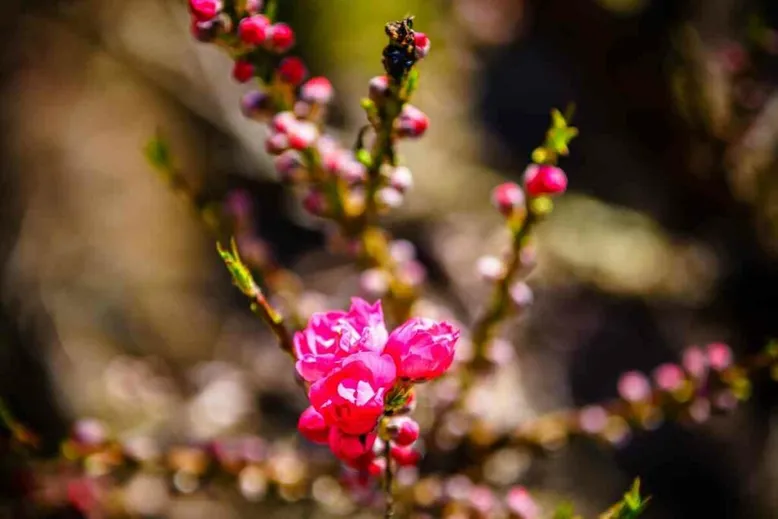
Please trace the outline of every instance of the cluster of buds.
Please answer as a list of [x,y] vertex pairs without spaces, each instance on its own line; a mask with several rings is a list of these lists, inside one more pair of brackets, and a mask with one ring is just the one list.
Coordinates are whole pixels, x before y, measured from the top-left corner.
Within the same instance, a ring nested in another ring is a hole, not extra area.
[[314,314],[305,329],[295,334],[294,341],[297,373],[308,385],[308,395],[311,405],[300,417],[298,428],[302,435],[314,443],[327,444],[335,455],[349,466],[375,474],[381,473],[388,459],[376,459],[376,451],[383,447],[398,466],[414,465],[420,456],[413,446],[419,435],[419,425],[407,416],[414,404],[413,385],[438,378],[451,366],[460,332],[449,323],[414,317],[388,334],[380,300],[372,305],[355,297],[348,311],[333,311]]

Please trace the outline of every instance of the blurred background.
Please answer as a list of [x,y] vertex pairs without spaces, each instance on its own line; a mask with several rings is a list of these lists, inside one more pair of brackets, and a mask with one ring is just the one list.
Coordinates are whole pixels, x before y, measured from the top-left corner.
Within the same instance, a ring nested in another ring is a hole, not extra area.
[[[431,117],[426,138],[402,146],[403,159],[415,173],[415,188],[387,223],[396,236],[414,242],[428,273],[429,290],[423,304],[470,323],[488,292],[473,268],[480,254],[498,253],[506,241],[489,201],[489,191],[503,179],[518,179],[548,125],[550,109],[576,103],[574,123],[582,132],[561,164],[570,177],[570,190],[538,232],[539,268],[531,279],[537,305],[506,334],[516,353],[489,393],[490,409],[509,426],[556,409],[611,399],[620,373],[674,360],[687,345],[725,340],[740,357],[757,351],[778,332],[778,5],[769,0],[279,0],[280,16],[297,30],[297,51],[315,74],[327,74],[338,92],[329,122],[349,143],[365,118],[358,104],[370,78],[380,73],[384,23],[414,13],[417,28],[432,36],[433,52],[421,65],[421,85],[414,102]],[[40,456],[53,458],[77,418],[96,417],[116,436],[148,449],[242,433],[278,439],[273,448],[282,453],[298,444],[293,427],[306,402],[294,384],[291,365],[233,287],[214,249],[214,240],[185,203],[164,185],[146,162],[141,149],[158,128],[165,132],[186,179],[201,199],[220,200],[234,188],[250,192],[262,250],[302,277],[301,314],[342,306],[360,289],[356,272],[346,259],[326,252],[327,230],[307,219],[279,182],[263,147],[264,127],[241,116],[238,99],[247,89],[231,80],[231,61],[215,48],[192,40],[185,3],[172,0],[5,0],[2,15],[0,181],[0,395],[18,419],[41,437]],[[570,498],[587,517],[608,507],[638,475],[653,500],[646,518],[778,518],[778,421],[775,386],[758,382],[753,400],[735,412],[693,429],[668,423],[613,450],[578,440],[550,456],[522,461],[514,476],[548,503]],[[122,502],[98,517],[375,517],[332,497],[338,491],[321,483],[317,508],[291,493],[273,502],[244,499],[263,493],[261,482],[224,492],[147,474],[128,476],[91,492],[119,492]],[[16,473],[17,458],[3,461],[2,508],[15,517],[82,517],[55,474],[30,493]],[[292,479],[301,470],[291,453],[283,466]]]

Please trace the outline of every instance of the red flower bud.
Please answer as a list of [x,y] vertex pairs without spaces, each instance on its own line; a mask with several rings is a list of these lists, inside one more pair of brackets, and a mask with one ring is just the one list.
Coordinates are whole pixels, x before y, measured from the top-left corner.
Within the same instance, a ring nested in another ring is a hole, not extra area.
[[234,79],[240,83],[244,83],[250,80],[254,75],[255,71],[255,67],[250,63],[246,61],[242,60],[237,60],[234,65],[232,74]]
[[414,419],[404,419],[397,426],[396,432],[393,435],[393,440],[396,445],[403,447],[413,444],[419,437],[420,430],[419,425]]
[[525,201],[524,193],[518,184],[511,182],[506,182],[493,189],[491,199],[494,207],[502,214],[507,217],[512,215],[518,210],[524,207]]
[[390,452],[391,457],[394,459],[399,466],[414,466],[421,460],[421,454],[416,450],[411,447],[392,446]]
[[567,178],[563,170],[554,166],[544,164],[540,165],[536,164],[531,164],[525,171],[524,178],[526,191],[532,196],[551,195],[557,195],[563,193],[567,188]]
[[200,21],[205,21],[213,19],[222,9],[222,2],[219,0],[189,0],[189,7],[190,11],[195,18]]
[[276,23],[269,27],[268,34],[268,43],[271,50],[281,53],[288,51],[295,44],[295,37],[293,29],[288,25],[284,23]]
[[397,132],[400,137],[419,138],[425,133],[429,125],[429,119],[421,110],[409,104],[405,104],[400,115],[396,120],[396,128]]
[[288,84],[295,85],[299,85],[304,80],[308,73],[307,69],[303,61],[297,57],[285,57],[280,63],[278,67],[278,73],[281,80]]
[[263,44],[267,38],[267,31],[270,25],[268,18],[263,15],[254,15],[243,19],[239,24],[238,29],[238,35],[242,42],[248,45],[258,46]]
[[424,33],[416,32],[414,36],[415,36],[415,51],[417,59],[422,59],[428,55],[431,46],[431,42],[428,36]]

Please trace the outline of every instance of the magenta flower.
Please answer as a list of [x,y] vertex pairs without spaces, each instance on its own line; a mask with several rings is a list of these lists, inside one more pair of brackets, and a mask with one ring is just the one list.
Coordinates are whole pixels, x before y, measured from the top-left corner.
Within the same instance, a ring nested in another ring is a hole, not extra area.
[[372,457],[372,451],[377,435],[373,433],[362,435],[349,435],[336,428],[331,428],[328,440],[331,451],[341,460],[348,463],[354,463],[359,461],[363,458]]
[[387,392],[396,382],[396,369],[391,357],[373,352],[366,351],[352,354],[348,357],[326,377],[319,380],[310,387],[309,398],[312,406],[321,414],[328,425],[335,427],[350,435],[358,435],[365,434],[373,430],[384,410],[384,399]]
[[439,322],[425,318],[412,318],[393,331],[386,344],[385,353],[392,356],[397,366],[398,377],[411,380],[415,382],[422,382],[439,377],[449,368],[454,358],[455,346],[461,332],[446,322]]
[[353,298],[349,312],[335,311],[313,314],[306,328],[296,333],[293,340],[297,359],[296,368],[301,377],[309,382],[315,382],[328,374],[350,354],[365,351],[382,352],[388,335],[384,322],[383,312],[380,301],[372,305],[359,298]]
[[325,422],[323,417],[317,410],[312,407],[308,407],[301,415],[298,422],[298,429],[302,436],[314,443],[321,444],[327,444],[331,428]]

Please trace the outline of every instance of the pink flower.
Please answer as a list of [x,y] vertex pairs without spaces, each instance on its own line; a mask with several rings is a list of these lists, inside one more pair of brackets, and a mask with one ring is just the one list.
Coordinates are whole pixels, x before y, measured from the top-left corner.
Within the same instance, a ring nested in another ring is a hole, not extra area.
[[302,436],[314,443],[323,444],[328,443],[330,432],[330,428],[325,422],[321,414],[312,407],[308,407],[301,415],[298,422],[298,429]]
[[653,373],[653,377],[657,387],[664,391],[674,391],[680,388],[686,378],[683,370],[679,365],[671,363],[666,363],[658,366]]
[[215,17],[221,10],[223,6],[221,0],[189,0],[189,9],[193,16],[199,21],[206,21]]
[[397,366],[399,377],[419,382],[429,380],[440,376],[449,368],[454,358],[455,346],[461,332],[446,322],[439,322],[425,318],[412,318],[393,331],[386,344],[385,353],[391,355]]
[[698,379],[705,377],[707,370],[707,358],[701,349],[696,346],[691,346],[684,351],[682,358],[682,364],[684,368],[693,378]]
[[367,351],[352,354],[348,357],[328,375],[314,383],[310,388],[309,397],[312,405],[321,414],[328,425],[339,428],[345,433],[353,435],[365,434],[373,430],[384,409],[384,396],[396,381],[396,369],[390,356]]
[[711,343],[706,346],[706,350],[708,362],[711,368],[716,371],[722,371],[729,367],[732,363],[732,352],[728,345],[721,343]]
[[345,433],[337,428],[332,428],[329,433],[328,440],[330,448],[335,456],[344,461],[353,463],[367,457],[373,457],[372,449],[376,439],[376,434],[372,433],[361,435],[350,435]]
[[510,512],[522,519],[537,519],[540,515],[540,509],[531,496],[524,487],[517,486],[510,489],[506,497],[506,503]]
[[267,37],[266,33],[270,25],[269,19],[263,15],[259,14],[242,19],[238,26],[238,35],[242,42],[248,45],[260,45],[264,43]]
[[563,193],[567,188],[567,178],[563,170],[554,166],[543,164],[532,164],[526,168],[524,176],[526,190],[531,196],[552,195],[557,195]]
[[618,382],[618,393],[623,399],[629,402],[638,402],[647,400],[651,395],[651,387],[648,378],[643,374],[637,371],[630,371],[621,375]]
[[325,77],[318,76],[310,79],[302,85],[300,92],[300,99],[307,102],[317,104],[325,104],[329,103],[333,96],[334,91],[331,82]]
[[293,29],[288,24],[282,23],[277,23],[267,28],[267,36],[271,50],[281,53],[288,51],[295,43],[295,35]]
[[278,67],[278,73],[280,78],[286,83],[293,85],[299,85],[304,80],[308,73],[307,69],[303,61],[297,57],[287,57],[281,61]]

